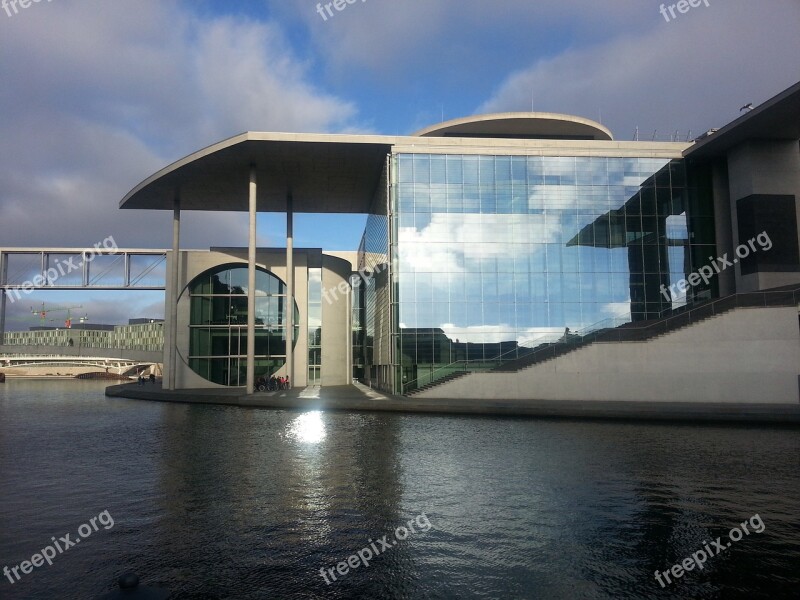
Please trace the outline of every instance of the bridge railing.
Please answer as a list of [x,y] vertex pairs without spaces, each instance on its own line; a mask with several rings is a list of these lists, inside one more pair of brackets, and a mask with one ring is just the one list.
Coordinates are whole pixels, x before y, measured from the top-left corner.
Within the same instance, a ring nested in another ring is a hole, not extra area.
[[53,355],[75,357],[92,357],[113,358],[145,362],[162,363],[164,355],[163,351],[149,351],[112,348],[96,348],[60,346],[12,345],[0,345],[0,355]]

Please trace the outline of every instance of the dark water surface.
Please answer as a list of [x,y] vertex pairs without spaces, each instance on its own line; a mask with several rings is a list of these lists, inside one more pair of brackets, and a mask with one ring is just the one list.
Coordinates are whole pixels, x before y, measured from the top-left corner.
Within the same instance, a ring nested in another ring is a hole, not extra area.
[[[790,428],[561,421],[348,413],[310,413],[152,403],[104,398],[102,382],[60,381],[10,381],[0,386],[0,566],[14,567],[67,533],[75,540],[80,526],[107,510],[113,521],[95,519],[98,529],[72,547],[13,583],[0,579],[0,598],[92,598],[111,589],[116,576],[128,569],[137,572],[145,583],[169,586],[180,599],[357,598],[794,598],[800,589],[800,430]],[[715,541],[729,542],[729,529],[759,514],[764,532],[752,532],[662,590],[654,576]],[[390,548],[343,576],[334,571],[338,564],[385,536]],[[413,519],[414,532],[398,541],[394,529]],[[338,580],[327,585],[319,569],[332,567]]]

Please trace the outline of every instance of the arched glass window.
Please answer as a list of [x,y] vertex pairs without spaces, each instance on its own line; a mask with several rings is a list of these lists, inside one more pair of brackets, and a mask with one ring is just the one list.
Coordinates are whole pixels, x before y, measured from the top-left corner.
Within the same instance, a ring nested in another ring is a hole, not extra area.
[[[246,386],[247,320],[247,266],[238,263],[217,266],[196,277],[186,288],[190,301],[190,336],[188,364],[194,372],[212,382],[229,386]],[[285,283],[269,271],[257,267],[256,284],[255,377],[270,376],[286,363],[287,296]],[[299,330],[299,310],[294,302],[294,324],[293,347],[296,343]]]

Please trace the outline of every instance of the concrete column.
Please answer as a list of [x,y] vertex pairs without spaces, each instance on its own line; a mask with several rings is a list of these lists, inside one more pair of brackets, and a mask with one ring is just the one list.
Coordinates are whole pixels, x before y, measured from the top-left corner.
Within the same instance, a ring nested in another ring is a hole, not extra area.
[[351,285],[348,289],[346,298],[347,304],[345,340],[344,340],[346,352],[345,371],[345,379],[346,385],[350,385],[352,382],[353,364],[352,341],[352,336],[353,325],[352,321],[353,305],[353,298],[356,291]]
[[5,289],[0,289],[0,345],[4,345],[5,341],[5,326],[6,304],[6,293]]
[[286,358],[286,370],[290,383],[290,387],[294,385],[295,378],[294,373],[293,339],[294,327],[294,279],[293,256],[293,202],[291,192],[287,196],[287,213],[286,217],[287,237],[286,261],[287,269],[287,296],[286,309],[288,314],[287,323]]
[[131,255],[126,251],[124,254],[124,287],[130,287],[130,279],[131,275],[130,262]]
[[[711,167],[714,204],[716,247],[717,256],[721,257],[726,254],[730,257],[734,255],[733,233],[735,225],[732,215],[728,181],[727,162],[723,161],[716,161]],[[734,269],[725,269],[718,274],[719,296],[723,297],[736,292],[736,278]]]
[[246,388],[248,394],[253,391],[255,379],[255,328],[256,272],[256,246],[257,204],[257,183],[256,166],[251,164],[249,182],[249,224],[248,247],[248,285],[247,308]]
[[170,320],[169,331],[168,359],[169,363],[167,389],[172,390],[176,389],[177,353],[177,332],[178,310],[178,300],[180,293],[179,266],[180,256],[180,196],[176,194],[173,207],[173,240],[169,279],[171,289],[167,296],[169,300],[169,316]]
[[[6,305],[6,293],[5,289],[0,289],[0,345],[4,344]],[[0,285],[4,285],[7,284],[7,254],[0,252]]]

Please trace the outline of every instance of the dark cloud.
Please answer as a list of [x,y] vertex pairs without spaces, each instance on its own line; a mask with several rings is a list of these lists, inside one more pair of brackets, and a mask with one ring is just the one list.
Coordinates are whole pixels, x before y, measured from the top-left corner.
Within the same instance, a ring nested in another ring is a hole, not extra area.
[[492,97],[479,108],[478,112],[529,110],[532,98],[536,110],[575,114],[604,121],[621,141],[632,139],[636,126],[640,127],[640,139],[663,138],[677,132],[684,139],[691,130],[695,136],[712,127],[720,127],[739,116],[739,107],[748,102],[762,102],[800,80],[800,4],[795,0],[770,0],[769,10],[760,10],[759,5],[742,0],[730,0],[702,5],[668,23],[657,11],[658,2],[653,5],[654,25],[643,31],[585,47],[574,48],[555,56],[534,60],[530,67],[510,75]]

